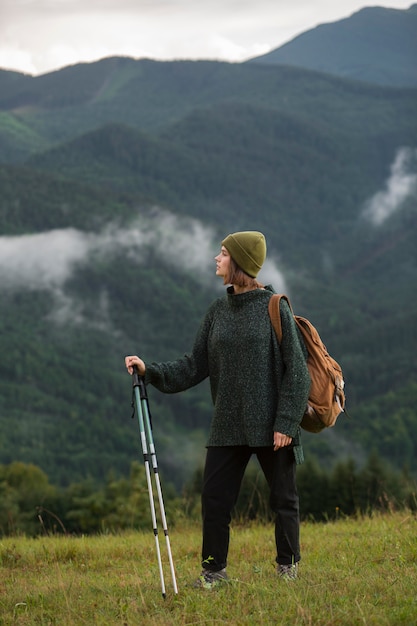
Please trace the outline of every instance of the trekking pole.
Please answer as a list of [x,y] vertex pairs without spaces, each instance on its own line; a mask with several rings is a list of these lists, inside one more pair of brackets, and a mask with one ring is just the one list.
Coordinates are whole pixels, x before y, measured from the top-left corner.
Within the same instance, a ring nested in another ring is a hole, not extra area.
[[166,540],[166,546],[170,567],[174,593],[178,595],[178,591],[169,536],[165,512],[162,490],[159,476],[159,472],[150,418],[146,388],[143,378],[139,377],[137,367],[134,365],[132,379],[137,409],[139,424],[149,496],[153,528],[155,539],[159,570],[160,574],[163,598],[166,599],[166,592],[159,541],[158,531],[150,470],[149,451],[151,460],[157,491],[162,525]]

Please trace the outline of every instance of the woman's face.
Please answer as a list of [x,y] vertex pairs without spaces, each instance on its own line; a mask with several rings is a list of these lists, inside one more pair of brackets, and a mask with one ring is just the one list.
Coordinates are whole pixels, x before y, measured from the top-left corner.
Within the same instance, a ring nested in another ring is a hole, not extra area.
[[229,253],[223,245],[219,254],[215,257],[216,265],[216,275],[224,278],[228,276],[229,272],[231,257]]

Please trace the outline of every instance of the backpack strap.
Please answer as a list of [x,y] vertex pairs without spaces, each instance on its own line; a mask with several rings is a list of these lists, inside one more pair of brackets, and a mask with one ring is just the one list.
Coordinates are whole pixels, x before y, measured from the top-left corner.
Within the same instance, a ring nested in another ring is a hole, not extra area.
[[280,310],[280,303],[282,298],[286,300],[292,312],[292,307],[288,297],[284,294],[275,294],[271,296],[269,301],[268,308],[270,318],[278,339],[278,343],[280,344],[282,340],[282,324]]

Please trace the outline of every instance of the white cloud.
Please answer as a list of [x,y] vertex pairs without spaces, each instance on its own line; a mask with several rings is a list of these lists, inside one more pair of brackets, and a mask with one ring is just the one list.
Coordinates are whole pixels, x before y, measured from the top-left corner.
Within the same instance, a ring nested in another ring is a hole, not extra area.
[[288,289],[286,283],[283,273],[278,269],[276,264],[272,259],[267,258],[263,266],[261,271],[258,276],[259,281],[265,284],[271,284],[274,288],[277,293],[288,293]]
[[77,263],[84,261],[96,236],[86,234],[74,229],[69,229],[49,231],[44,233],[18,236],[13,237],[7,236],[0,237],[0,288],[29,289],[53,289],[62,285],[71,275]]
[[411,195],[417,193],[417,149],[413,149],[408,147],[401,147],[397,152],[390,169],[390,174],[386,182],[384,189],[379,191],[371,198],[367,201],[362,215],[375,225],[380,225],[401,207],[404,201]]
[[[73,299],[66,290],[66,284],[74,275],[79,268],[86,267],[95,258],[102,256],[108,259],[112,254],[124,252],[129,262],[148,264],[148,252],[156,253],[179,272],[192,273],[197,281],[216,287],[214,258],[220,246],[212,230],[197,220],[183,218],[155,209],[152,215],[146,218],[139,216],[127,229],[111,224],[98,233],[86,233],[73,228],[52,230],[42,233],[0,237],[0,291],[44,290],[54,294],[55,306],[50,317],[59,322],[71,321],[75,323],[86,322],[82,303]],[[274,284],[277,290],[285,290],[285,279],[272,260],[268,259],[262,269],[262,281]],[[102,285],[97,285],[97,317],[96,321],[105,320],[110,305]]]

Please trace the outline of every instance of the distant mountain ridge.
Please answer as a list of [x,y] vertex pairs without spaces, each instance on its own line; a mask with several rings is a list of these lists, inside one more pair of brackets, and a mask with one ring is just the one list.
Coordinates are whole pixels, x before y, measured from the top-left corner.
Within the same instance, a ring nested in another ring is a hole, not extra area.
[[[0,84],[9,85],[0,91],[0,162],[21,162],[28,156],[110,123],[119,123],[153,133],[162,132],[166,125],[184,121],[189,115],[228,103],[245,104],[304,118],[314,116],[314,125],[339,127],[339,110],[351,101],[351,115],[346,118],[347,134],[356,133],[370,114],[370,108],[381,98],[387,102],[387,106],[396,108],[399,103],[397,95],[387,88],[362,84],[359,90],[357,85],[328,74],[317,74],[306,69],[266,64],[234,64],[200,61],[161,62],[115,57],[88,64],[79,64],[40,77],[17,76],[15,80],[8,80],[6,72],[0,72]],[[405,94],[400,105],[410,109],[414,104],[414,93]],[[384,132],[383,126],[377,130]]]
[[364,8],[347,18],[335,22],[320,25],[299,35],[289,42],[267,54],[251,59],[249,63],[285,64],[333,74],[339,76],[387,86],[402,87],[417,87],[417,4],[413,4],[409,9],[403,10],[375,7]]

